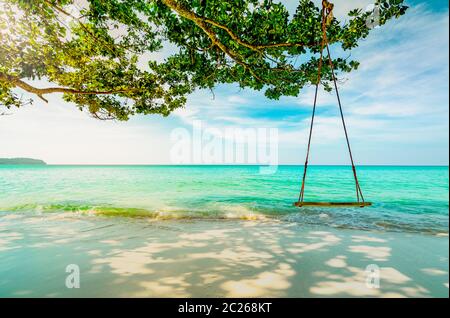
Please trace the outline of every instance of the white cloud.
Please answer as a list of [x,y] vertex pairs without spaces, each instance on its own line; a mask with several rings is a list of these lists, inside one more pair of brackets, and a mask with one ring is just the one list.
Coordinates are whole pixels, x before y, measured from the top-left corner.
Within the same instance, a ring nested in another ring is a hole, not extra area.
[[240,96],[234,95],[230,96],[226,99],[231,103],[238,104],[248,104],[249,102],[249,100]]
[[157,118],[152,119],[155,126],[143,125],[137,117],[128,122],[99,121],[76,109],[74,105],[65,103],[58,96],[50,96],[48,105],[38,101],[32,106],[13,111],[10,116],[0,116],[0,157],[30,157],[42,159],[50,163],[70,163],[93,164],[100,163],[107,164],[134,163],[138,164],[167,162],[169,144],[168,139]]

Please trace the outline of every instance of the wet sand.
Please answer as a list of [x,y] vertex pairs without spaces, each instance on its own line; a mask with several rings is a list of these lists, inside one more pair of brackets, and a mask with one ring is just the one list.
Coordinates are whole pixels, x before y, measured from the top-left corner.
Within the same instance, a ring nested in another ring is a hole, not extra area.
[[[387,232],[372,232],[308,226],[271,220],[216,220],[179,220],[161,221],[138,218],[106,217],[56,213],[37,215],[21,213],[0,213],[0,297],[448,297],[448,264],[449,242],[448,235],[429,235]],[[66,268],[69,264],[76,264],[80,270],[80,288],[67,288],[65,284],[67,275]],[[379,269],[379,289],[374,274]],[[366,271],[368,265],[374,272]]]

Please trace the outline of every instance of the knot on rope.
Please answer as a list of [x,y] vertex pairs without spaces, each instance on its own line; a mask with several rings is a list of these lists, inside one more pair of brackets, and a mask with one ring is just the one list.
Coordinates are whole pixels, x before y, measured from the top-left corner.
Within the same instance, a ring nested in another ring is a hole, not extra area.
[[326,25],[330,25],[333,19],[333,12],[334,4],[326,0],[323,0],[322,2],[322,6],[324,11],[325,17],[325,21]]

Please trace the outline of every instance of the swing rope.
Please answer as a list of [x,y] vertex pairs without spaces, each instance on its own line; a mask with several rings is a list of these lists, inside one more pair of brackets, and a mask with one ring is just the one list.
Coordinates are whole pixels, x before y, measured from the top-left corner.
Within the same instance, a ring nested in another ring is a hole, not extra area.
[[357,201],[364,203],[364,198],[358,179],[350,144],[347,130],[342,108],[342,106],[336,79],[333,62],[331,56],[326,32],[327,23],[333,18],[332,11],[334,5],[326,0],[322,0],[322,38],[317,80],[315,87],[315,94],[312,115],[309,133],[308,143],[301,188],[298,201],[302,203],[304,202],[304,192],[309,158],[312,134],[317,103],[318,91],[321,79],[321,75],[323,63],[323,53],[325,46],[328,54],[328,62],[330,67],[335,89],[344,131],[352,167],[353,174],[355,182]]

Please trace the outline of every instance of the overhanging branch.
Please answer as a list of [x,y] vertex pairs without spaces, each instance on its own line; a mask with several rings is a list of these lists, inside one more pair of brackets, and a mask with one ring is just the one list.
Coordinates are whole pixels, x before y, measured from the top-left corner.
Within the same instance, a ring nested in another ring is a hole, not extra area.
[[30,93],[34,94],[43,100],[43,101],[47,102],[49,101],[42,96],[44,95],[54,93],[65,93],[69,94],[90,95],[107,95],[123,93],[131,92],[136,89],[128,89],[100,91],[87,91],[74,89],[70,88],[60,87],[38,88],[31,85],[27,83],[18,77],[6,74],[0,72],[0,81],[8,83],[13,84],[13,86],[18,87]]
[[163,3],[176,12],[181,16],[192,21],[205,32],[210,39],[213,45],[217,46],[218,48],[237,63],[241,65],[246,69],[260,82],[264,82],[252,69],[243,59],[239,57],[237,53],[236,53],[230,49],[225,45],[217,38],[216,34],[203,19],[185,8],[176,1],[174,0],[162,0]]
[[284,48],[295,47],[311,47],[316,46],[321,44],[319,43],[312,43],[308,44],[302,43],[284,43],[262,44],[252,44],[248,42],[243,40],[234,32],[228,27],[222,24],[208,18],[202,17],[193,12],[190,11],[178,4],[176,0],[162,0],[166,5],[177,12],[184,17],[192,21],[198,25],[198,22],[202,21],[221,29],[227,32],[231,39],[237,43],[252,50],[257,52],[261,52],[261,50],[273,48],[279,48],[286,47]]

